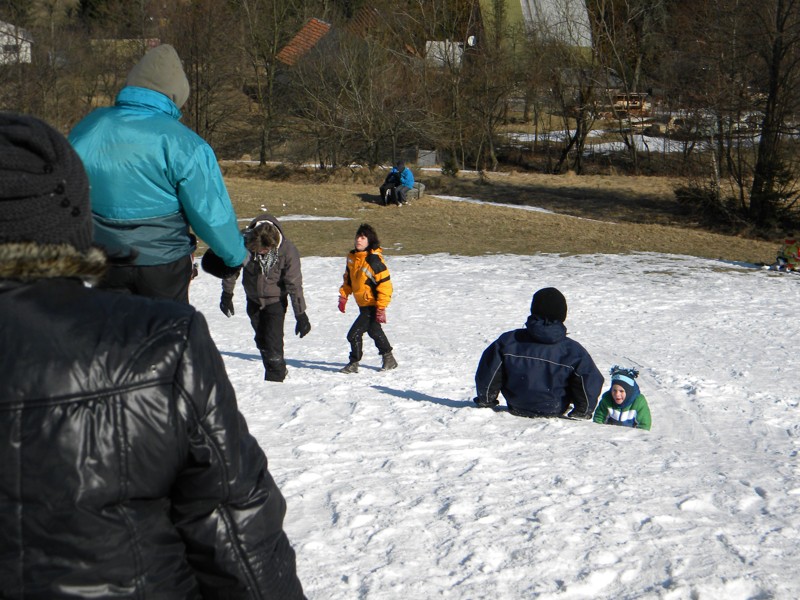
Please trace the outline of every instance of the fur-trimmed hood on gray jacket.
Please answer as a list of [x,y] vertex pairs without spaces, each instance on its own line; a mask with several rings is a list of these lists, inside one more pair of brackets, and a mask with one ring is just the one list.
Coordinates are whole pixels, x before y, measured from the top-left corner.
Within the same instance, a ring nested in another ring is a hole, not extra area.
[[[300,255],[295,245],[284,235],[282,227],[277,218],[267,213],[263,213],[251,221],[243,232],[246,246],[249,233],[262,223],[267,223],[276,228],[278,235],[278,243],[276,248],[268,253],[260,254],[251,251],[249,260],[242,269],[242,283],[247,298],[263,307],[280,301],[289,295],[295,317],[306,312],[306,302],[304,298]],[[222,280],[223,291],[233,294],[239,274],[238,273]]]
[[103,254],[93,250],[83,254],[67,247],[0,243],[0,347],[0,437],[0,531],[0,588],[4,597],[73,598],[79,596],[127,598],[303,598],[292,549],[282,528],[286,504],[267,468],[267,459],[237,409],[235,394],[202,315],[188,305],[93,289],[83,282],[103,273]]

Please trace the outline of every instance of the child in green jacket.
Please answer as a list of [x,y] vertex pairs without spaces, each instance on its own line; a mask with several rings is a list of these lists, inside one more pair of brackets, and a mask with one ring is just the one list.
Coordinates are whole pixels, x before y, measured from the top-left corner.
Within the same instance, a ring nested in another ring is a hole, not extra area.
[[637,383],[635,380],[639,373],[636,369],[626,369],[615,365],[611,370],[611,388],[603,394],[595,412],[593,421],[597,423],[625,426],[650,430],[651,426],[651,416],[649,407],[645,396],[641,394]]

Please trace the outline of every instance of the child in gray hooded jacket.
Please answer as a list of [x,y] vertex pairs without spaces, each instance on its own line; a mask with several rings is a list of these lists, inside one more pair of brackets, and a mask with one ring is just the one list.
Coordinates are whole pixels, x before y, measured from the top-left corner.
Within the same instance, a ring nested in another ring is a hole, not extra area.
[[[243,233],[249,259],[241,270],[243,285],[247,300],[246,308],[255,336],[256,345],[260,352],[265,369],[265,380],[279,382],[284,380],[288,372],[284,358],[284,322],[290,296],[296,322],[295,333],[302,338],[310,332],[311,326],[306,312],[299,252],[294,244],[284,236],[282,228],[277,218],[264,212],[251,221]],[[228,318],[234,314],[233,295],[239,274],[239,270],[222,279],[220,309]]]

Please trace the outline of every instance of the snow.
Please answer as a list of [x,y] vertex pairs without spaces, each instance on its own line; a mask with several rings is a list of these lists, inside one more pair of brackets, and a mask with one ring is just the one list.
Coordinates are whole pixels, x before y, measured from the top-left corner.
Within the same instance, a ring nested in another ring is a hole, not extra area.
[[[464,257],[447,255],[386,257],[396,289],[385,328],[400,366],[395,371],[379,372],[380,360],[368,336],[360,372],[351,376],[336,372],[348,361],[346,334],[357,312],[351,298],[344,316],[337,311],[336,296],[351,240],[343,239],[339,258],[303,257],[302,266],[312,332],[302,340],[296,337],[290,308],[286,326],[287,381],[267,383],[244,308],[244,290],[237,288],[235,317],[227,319],[218,309],[220,282],[204,272],[191,286],[192,303],[206,315],[250,428],[268,454],[270,469],[288,502],[285,527],[297,554],[299,576],[311,600],[660,598],[672,600],[800,598],[800,509],[797,359],[798,323],[795,310],[800,277],[759,270],[750,265],[662,254],[557,256],[553,255]],[[569,301],[568,330],[591,354],[607,380],[611,365],[636,366],[653,414],[652,432],[560,419],[527,419],[473,406],[474,372],[482,350],[502,332],[523,326],[534,290],[556,285]]]
[[[643,134],[635,134],[630,136],[631,142],[636,146],[637,150],[661,154],[668,153],[682,153],[686,151],[687,142],[672,139],[661,136],[655,136]],[[623,141],[601,142],[591,142],[593,138],[598,138],[609,133],[601,130],[593,130],[586,136],[589,141],[584,150],[585,154],[606,154],[614,152],[624,152],[628,149]],[[566,136],[563,130],[540,134],[518,133],[509,134],[508,138],[517,143],[532,143],[537,137],[541,140],[547,139],[561,142],[565,141]],[[698,151],[708,150],[709,142],[705,139],[698,139],[693,144]],[[571,131],[569,135],[574,135],[575,131]]]
[[[503,203],[493,203],[493,206],[498,206],[506,208],[510,208],[551,214],[555,214],[554,212],[540,207],[519,205]],[[485,204],[485,201],[468,198],[435,194],[431,197],[456,202],[461,202],[475,204]]]

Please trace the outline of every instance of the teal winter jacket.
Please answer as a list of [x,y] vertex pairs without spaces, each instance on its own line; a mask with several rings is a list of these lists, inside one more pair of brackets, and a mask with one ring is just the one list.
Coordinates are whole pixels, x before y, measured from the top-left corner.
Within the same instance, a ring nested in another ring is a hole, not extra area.
[[409,188],[413,188],[415,182],[414,178],[413,173],[410,169],[406,167],[400,174],[400,184],[404,186]]
[[241,265],[247,255],[232,205],[213,150],[201,137],[179,122],[181,112],[166,95],[148,89],[128,85],[119,92],[114,106],[94,110],[75,126],[68,138],[83,161],[91,184],[91,200],[95,231],[95,242],[106,249],[110,255],[127,255],[134,249],[138,255],[135,264],[142,266],[165,264],[190,254],[194,249],[189,227],[229,266]]

